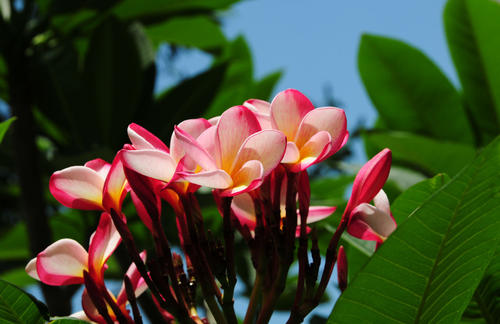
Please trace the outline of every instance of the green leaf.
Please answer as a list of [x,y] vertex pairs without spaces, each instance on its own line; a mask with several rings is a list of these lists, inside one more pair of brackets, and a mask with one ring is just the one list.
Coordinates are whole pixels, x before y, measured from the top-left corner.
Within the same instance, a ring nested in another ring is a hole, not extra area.
[[365,34],[362,37],[358,55],[358,63],[360,74],[366,89],[373,103],[387,127],[393,130],[398,130],[414,132],[440,139],[459,141],[467,143],[473,143],[472,133],[459,95],[451,83],[435,64],[430,59],[417,49],[397,40],[379,36]]
[[0,279],[0,322],[5,323],[32,324],[41,323],[45,323],[44,315],[42,314],[38,304],[34,301],[32,297],[24,292],[20,289]]
[[0,241],[0,260],[28,260],[30,256],[29,248],[28,243],[28,239],[26,226],[23,222],[19,222],[7,231],[2,233]]
[[450,180],[449,176],[445,174],[439,174],[434,177],[420,182],[411,187],[400,195],[391,205],[391,211],[395,219],[397,224],[401,224],[421,203],[427,199]]
[[452,58],[460,79],[468,109],[471,110],[469,114],[475,123],[476,131],[482,136],[481,141],[484,145],[499,133],[500,127],[500,59],[498,55],[500,51],[500,39],[496,36],[500,34],[500,4],[493,0],[449,0],[444,11],[444,23],[446,35]]
[[375,131],[365,133],[363,136],[366,142],[374,148],[376,152],[386,147],[392,150],[394,162],[421,172],[429,176],[444,172],[452,176],[456,174],[469,162],[473,159],[476,150],[471,146],[452,142],[440,141],[425,137],[403,132],[393,132]]
[[162,42],[178,45],[198,48],[203,49],[209,49],[221,46],[226,42],[225,37],[217,23],[212,19],[206,16],[190,16],[188,17],[177,17],[158,24],[150,25],[146,28],[146,33],[154,45],[158,45]]
[[499,243],[500,219],[500,180],[498,166],[500,162],[500,137],[478,155],[472,163],[430,197],[419,205],[377,251],[366,266],[359,273],[339,299],[330,318],[328,323],[453,323],[459,320],[495,251]]
[[482,318],[486,320],[486,323],[498,323],[498,319],[500,318],[500,250],[498,247],[493,259],[486,270],[482,280],[481,281],[474,294],[472,301],[464,315],[464,319],[478,318]]
[[128,25],[121,23],[115,19],[109,18],[96,28],[91,39],[85,60],[84,79],[90,100],[90,104],[81,120],[87,124],[87,129],[91,124],[93,131],[86,130],[91,135],[96,136],[96,143],[104,143],[111,147],[120,147],[126,138],[126,127],[132,120],[136,120],[137,112],[139,108],[143,109],[149,105],[152,99],[155,69],[154,64],[154,54],[142,27],[138,24]]
[[140,1],[132,0],[123,0],[113,10],[114,14],[118,17],[125,20],[132,20],[137,19],[144,23],[155,22],[163,20],[176,14],[182,14],[206,12],[218,9],[223,9],[227,8],[239,0],[185,0],[181,1],[175,0],[144,0]]
[[220,64],[192,78],[185,80],[178,85],[164,93],[157,99],[144,122],[155,134],[161,138],[168,139],[172,133],[174,125],[186,119],[195,118],[199,118],[209,107],[214,98],[217,94],[222,83],[227,68],[227,64]]
[[5,135],[11,124],[15,119],[16,121],[16,117],[12,117],[0,123],[0,143],[1,143]]

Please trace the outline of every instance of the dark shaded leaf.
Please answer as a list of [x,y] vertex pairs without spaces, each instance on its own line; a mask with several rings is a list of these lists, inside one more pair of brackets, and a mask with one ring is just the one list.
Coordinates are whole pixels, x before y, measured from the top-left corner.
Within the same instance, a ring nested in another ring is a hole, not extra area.
[[215,66],[209,70],[184,81],[175,87],[167,91],[157,99],[144,122],[150,129],[154,133],[162,139],[168,139],[173,131],[174,125],[186,119],[193,118],[198,118],[207,110],[217,93],[222,82],[227,68],[227,64],[221,64]]
[[115,19],[111,18],[101,24],[94,32],[90,42],[85,61],[84,78],[90,102],[80,122],[92,127],[93,131],[86,131],[96,139],[96,143],[104,143],[109,147],[120,147],[126,138],[126,129],[128,124],[136,119],[136,114],[139,108],[143,109],[149,105],[153,91],[155,68],[153,63],[154,55],[142,28],[139,24],[128,25],[121,23]]

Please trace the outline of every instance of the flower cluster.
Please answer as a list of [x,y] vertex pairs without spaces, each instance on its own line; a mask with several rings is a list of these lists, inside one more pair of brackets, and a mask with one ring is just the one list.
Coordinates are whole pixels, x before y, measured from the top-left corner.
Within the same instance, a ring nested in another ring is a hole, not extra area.
[[[341,234],[345,231],[359,239],[376,241],[379,246],[396,226],[389,209],[389,202],[382,188],[390,171],[391,153],[385,148],[361,168],[354,182],[351,196],[328,247],[320,282],[316,284],[320,271],[321,259],[315,232],[306,225],[332,215],[336,207],[310,206],[310,189],[307,168],[324,160],[336,153],[347,141],[346,117],[342,109],[331,107],[315,108],[309,100],[297,90],[289,89],[278,94],[271,103],[255,99],[248,100],[241,105],[229,108],[221,116],[206,120],[201,118],[186,120],[175,126],[169,147],[140,125],[131,124],[128,129],[130,144],[125,144],[110,164],[100,159],[89,161],[83,166],[73,166],[54,173],[50,180],[50,191],[61,204],[70,208],[102,211],[97,231],[91,236],[88,252],[75,240],[65,239],[55,242],[28,263],[26,269],[29,275],[49,285],[85,284],[82,300],[83,311],[74,315],[99,323],[131,323],[141,321],[135,298],[148,288],[165,321],[188,323],[207,321],[198,317],[197,285],[201,288],[204,305],[218,323],[237,323],[233,305],[233,295],[236,282],[234,239],[234,230],[238,230],[247,243],[256,272],[255,283],[244,323],[269,321],[279,296],[283,291],[289,269],[296,255],[299,262],[299,275],[295,300],[291,308],[290,322],[299,322],[319,303],[338,257],[339,283],[342,290],[347,286],[347,262],[343,247],[338,247]],[[133,262],[125,276],[123,286],[117,297],[107,290],[104,279],[107,260],[122,241]],[[146,252],[139,253],[122,209],[122,202],[129,193],[138,215],[153,237],[155,254],[146,261]],[[195,193],[201,186],[213,189],[214,199],[223,218],[223,242],[206,230]],[[173,253],[162,226],[161,215],[162,200],[168,202],[175,212],[178,234],[183,256]],[[133,312],[133,317],[127,308],[129,301]]]

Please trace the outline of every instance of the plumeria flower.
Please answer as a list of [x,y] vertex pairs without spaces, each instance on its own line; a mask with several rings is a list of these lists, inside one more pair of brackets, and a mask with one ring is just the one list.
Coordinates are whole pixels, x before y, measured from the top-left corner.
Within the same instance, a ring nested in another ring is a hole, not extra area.
[[111,217],[108,213],[104,212],[101,216],[98,227],[91,237],[88,252],[75,240],[65,238],[57,241],[50,245],[27,264],[26,271],[30,276],[46,284],[56,286],[84,283],[84,271],[88,271],[96,283],[103,283],[103,272],[107,268],[106,263],[109,258],[121,241],[121,238],[112,221]]
[[112,208],[119,211],[128,189],[124,173],[120,154],[117,154],[111,165],[102,159],[91,160],[83,166],[72,166],[56,172],[51,176],[49,183],[50,192],[61,204],[67,207],[84,210],[97,210],[108,211]]
[[331,107],[314,108],[313,104],[300,91],[289,89],[279,93],[271,103],[254,99],[248,100],[243,104],[252,111],[263,129],[271,128],[282,131],[287,138],[286,152],[281,162],[294,172],[302,171],[314,164],[321,162],[335,153],[346,143],[348,136],[345,113],[342,109]]
[[182,143],[186,156],[197,162],[201,169],[199,172],[179,172],[180,176],[191,183],[212,188],[219,189],[220,196],[233,196],[250,191],[260,186],[264,178],[278,165],[282,158],[286,147],[286,139],[282,132],[274,130],[262,130],[259,123],[253,113],[247,108],[243,106],[235,106],[225,111],[221,116],[216,125],[207,129],[196,138],[179,128],[175,127],[175,135],[180,143]]
[[[396,229],[396,224],[390,212],[388,199],[382,188],[388,178],[391,162],[391,151],[388,149],[384,149],[376,155],[363,166],[358,173],[354,181],[352,193],[343,216],[349,217],[347,232],[353,236],[365,240],[372,240],[380,244]],[[373,199],[375,206],[368,204]]]
[[[83,311],[72,314],[70,317],[74,317],[82,320],[91,321],[98,323],[107,323],[100,314],[86,290],[83,291],[82,298],[82,305]],[[129,278],[136,298],[138,297],[147,289],[147,285],[137,269],[137,268],[133,262],[127,271],[125,275]],[[116,298],[112,292],[107,291],[119,307],[123,314],[128,314],[128,310],[126,308],[128,301],[124,283],[123,282],[121,288]],[[116,316],[108,305],[108,312],[112,320],[116,321]],[[141,258],[145,263],[146,259],[146,251],[143,251],[140,255]]]

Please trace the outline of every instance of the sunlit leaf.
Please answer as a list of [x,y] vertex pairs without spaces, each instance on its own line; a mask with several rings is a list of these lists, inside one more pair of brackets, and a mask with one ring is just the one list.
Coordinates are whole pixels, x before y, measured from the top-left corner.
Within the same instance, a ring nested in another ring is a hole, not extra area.
[[498,207],[500,200],[500,175],[497,168],[500,163],[500,139],[497,139],[479,154],[469,166],[419,205],[378,250],[367,264],[358,274],[337,302],[328,323],[378,322],[383,323],[452,323],[459,320],[475,290],[498,245],[500,226],[500,211]]
[[451,83],[441,71],[430,59],[417,49],[397,40],[379,36],[365,34],[362,38],[358,56],[358,64],[361,77],[368,93],[381,118],[389,129],[414,132],[434,138],[472,143],[473,141],[471,130],[459,95]]

